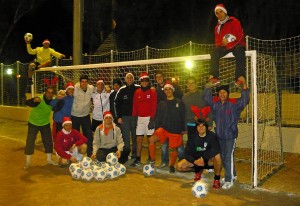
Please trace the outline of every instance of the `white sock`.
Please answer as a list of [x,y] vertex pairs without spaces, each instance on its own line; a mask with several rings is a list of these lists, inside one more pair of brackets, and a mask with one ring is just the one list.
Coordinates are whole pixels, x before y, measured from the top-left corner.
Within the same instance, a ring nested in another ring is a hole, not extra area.
[[31,155],[26,155],[26,159],[24,167],[24,169],[28,169],[30,165]]

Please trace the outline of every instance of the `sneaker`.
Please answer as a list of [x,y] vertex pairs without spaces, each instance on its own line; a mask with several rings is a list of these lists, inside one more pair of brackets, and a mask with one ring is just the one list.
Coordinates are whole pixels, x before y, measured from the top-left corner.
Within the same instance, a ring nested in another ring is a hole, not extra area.
[[29,162],[25,161],[24,169],[27,170],[29,168],[30,164]]
[[163,168],[168,166],[169,165],[165,163],[161,163],[158,168]]
[[151,160],[150,159],[148,163],[152,165],[156,164],[155,163],[154,159],[153,161]]
[[58,163],[53,161],[54,160],[47,160],[49,165],[58,165]]
[[136,159],[137,160],[133,160],[135,161],[129,166],[135,167],[136,166],[140,166],[141,165],[140,161]]
[[222,187],[222,189],[227,190],[233,187],[234,183],[232,182],[225,182]]
[[170,166],[169,169],[170,174],[171,173],[175,173],[175,169],[174,166]]
[[202,171],[195,173],[194,180],[195,182],[200,180],[201,179]]
[[220,181],[215,179],[213,183],[213,188],[216,189],[216,190],[220,188]]
[[209,173],[214,173],[214,169],[207,169],[206,172]]
[[[237,176],[234,176],[232,180],[233,182],[237,180]],[[225,178],[222,178],[221,181],[222,184],[226,183],[225,182]]]

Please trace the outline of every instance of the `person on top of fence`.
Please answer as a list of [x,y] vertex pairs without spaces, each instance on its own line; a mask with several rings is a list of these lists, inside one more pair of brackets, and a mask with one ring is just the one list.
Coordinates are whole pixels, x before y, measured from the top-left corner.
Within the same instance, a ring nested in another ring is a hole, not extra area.
[[52,136],[51,138],[50,118],[51,110],[52,112],[51,102],[54,96],[54,91],[53,87],[47,87],[46,91],[45,91],[44,95],[30,99],[26,100],[26,105],[32,108],[29,115],[28,126],[28,130],[26,142],[25,151],[26,159],[24,169],[28,169],[31,161],[31,157],[34,153],[35,140],[37,136],[38,132],[40,132],[47,157],[48,164],[57,165],[57,163],[52,160],[53,147]]
[[139,80],[140,80],[141,88],[137,89],[134,94],[133,103],[132,115],[136,120],[136,132],[137,138],[136,136],[137,148],[137,156],[131,166],[141,166],[141,157],[143,142],[144,135],[147,135],[147,139],[149,143],[149,138],[153,134],[155,127],[155,118],[157,106],[157,96],[155,88],[151,86],[149,76],[147,72],[141,72]]
[[204,98],[213,111],[215,124],[216,124],[215,132],[219,140],[220,145],[221,149],[221,154],[222,164],[225,170],[225,174],[224,183],[222,187],[224,189],[230,189],[237,178],[234,162],[234,154],[236,142],[238,135],[238,123],[241,113],[246,106],[249,102],[250,98],[249,93],[250,93],[245,80],[244,79],[241,85],[243,89],[241,93],[241,97],[236,99],[229,99],[229,85],[224,85],[217,87],[218,98],[211,95],[211,87],[212,85],[208,83],[206,86],[207,87],[204,91]]
[[239,20],[232,16],[228,16],[226,8],[223,4],[217,4],[214,10],[215,14],[218,19],[218,22],[214,29],[215,39],[215,46],[211,52],[210,71],[209,82],[216,86],[220,84],[219,73],[219,64],[220,58],[224,57],[227,54],[231,52],[235,56],[236,64],[235,77],[236,83],[235,81],[236,86],[240,87],[243,82],[245,77],[246,65],[246,61],[245,52],[246,48],[245,36],[241,24]]
[[97,127],[103,122],[103,115],[105,111],[110,111],[109,97],[111,93],[110,90],[108,93],[105,89],[105,84],[103,80],[101,79],[99,79],[96,84],[96,90],[93,92],[92,97],[93,108],[92,117],[92,131],[94,132]]
[[[135,91],[141,86],[134,84],[134,75],[131,73],[127,73],[125,76],[125,80],[126,84],[120,88],[116,95],[115,100],[115,106],[118,125],[121,129],[122,134],[124,141],[124,149],[123,156],[128,157],[131,150],[131,158],[136,158],[136,153],[137,149],[136,142],[136,117],[132,116],[133,99]],[[132,143],[132,147],[130,150],[130,137]]]
[[[157,100],[158,100],[157,104],[159,104],[160,101],[166,101],[167,99],[166,95],[164,91],[164,85],[166,84],[167,80],[166,80],[163,72],[161,71],[156,71],[155,74],[155,79],[157,83],[156,89],[157,95]],[[169,140],[167,139],[164,144],[161,145],[161,156],[162,162],[159,168],[163,168],[169,165]],[[181,89],[177,84],[173,84],[174,90],[174,94],[173,94],[175,98],[182,99],[183,95],[183,93]],[[182,146],[178,148],[178,155],[180,159],[183,158],[184,151],[184,147],[182,144]]]
[[86,152],[87,148],[87,138],[80,133],[80,132],[75,129],[72,128],[72,121],[70,117],[63,117],[62,129],[57,133],[57,137],[54,142],[54,148],[56,152],[56,154],[58,158],[58,162],[60,166],[64,166],[69,164],[69,162],[73,162],[71,163],[77,162],[82,160]]
[[195,174],[194,181],[200,180],[204,168],[208,169],[209,168],[213,167],[215,175],[214,179],[213,188],[218,190],[220,187],[220,176],[222,168],[222,163],[220,153],[220,147],[218,139],[215,133],[208,130],[208,123],[203,119],[199,119],[195,121],[196,125],[192,128],[190,128],[190,137],[187,142],[185,149],[185,158],[178,162],[176,169],[181,172],[191,171],[193,167],[195,170]]
[[51,66],[51,62],[52,56],[53,56],[57,58],[65,58],[65,55],[60,53],[56,51],[52,48],[50,48],[50,41],[47,39],[45,39],[42,44],[44,46],[40,47],[36,47],[35,49],[32,49],[31,44],[31,40],[25,40],[27,48],[28,53],[32,55],[36,55],[36,59],[33,61],[29,63],[28,70],[28,83],[29,85],[33,84],[32,79],[33,71],[44,67],[48,67]]
[[156,129],[153,135],[149,139],[149,143],[150,159],[153,165],[155,163],[156,151],[156,142],[160,141],[161,144],[163,144],[168,140],[169,147],[171,151],[171,156],[169,170],[170,174],[175,172],[174,166],[178,156],[178,148],[182,146],[182,135],[185,130],[185,123],[184,119],[185,115],[185,109],[183,101],[175,97],[174,98],[174,93],[175,89],[170,82],[166,82],[164,86],[164,91],[167,99],[159,102],[157,112],[156,119],[156,123],[155,125]]

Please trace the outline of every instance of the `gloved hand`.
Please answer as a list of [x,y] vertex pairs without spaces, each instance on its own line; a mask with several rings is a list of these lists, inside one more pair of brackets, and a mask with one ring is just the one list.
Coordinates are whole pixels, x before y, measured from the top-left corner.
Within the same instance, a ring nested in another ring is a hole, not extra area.
[[148,129],[150,130],[155,128],[155,119],[154,118],[150,118],[150,120],[148,124]]

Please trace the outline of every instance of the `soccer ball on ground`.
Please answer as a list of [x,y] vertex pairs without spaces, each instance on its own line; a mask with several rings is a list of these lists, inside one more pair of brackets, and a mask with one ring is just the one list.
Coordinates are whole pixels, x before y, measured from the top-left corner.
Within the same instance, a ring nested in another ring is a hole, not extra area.
[[81,178],[86,181],[90,181],[93,177],[93,173],[91,169],[82,169],[81,174]]
[[78,163],[72,163],[71,165],[70,163],[69,170],[72,175],[72,172],[74,172],[76,168],[80,167],[80,164]]
[[154,174],[155,173],[155,169],[153,164],[146,164],[148,165],[144,165],[143,170],[144,175],[146,176],[150,176]]
[[92,159],[88,157],[84,157],[82,161],[80,163],[81,167],[85,169],[86,169],[90,168],[92,161]]
[[25,41],[29,42],[32,41],[33,37],[34,36],[30,33],[26,33],[24,36]]
[[75,179],[80,179],[81,178],[81,174],[82,170],[80,167],[81,166],[74,166],[74,169],[71,173],[72,178]]
[[95,167],[93,171],[93,175],[94,177],[97,181],[101,181],[105,179],[106,177],[106,172],[103,168],[99,167]]
[[119,176],[119,172],[118,171],[114,166],[110,166],[107,170],[107,172],[106,177],[110,179],[113,179]]
[[120,176],[125,174],[126,172],[126,168],[123,164],[117,163],[113,166],[118,170],[119,176]]
[[106,162],[110,164],[111,165],[113,165],[117,163],[118,161],[118,159],[116,153],[109,153],[106,157]]
[[207,191],[205,183],[204,183],[200,180],[196,182],[195,182],[192,188],[192,192],[194,196],[198,198],[202,198],[206,196],[207,195]]

